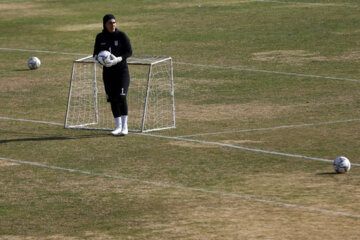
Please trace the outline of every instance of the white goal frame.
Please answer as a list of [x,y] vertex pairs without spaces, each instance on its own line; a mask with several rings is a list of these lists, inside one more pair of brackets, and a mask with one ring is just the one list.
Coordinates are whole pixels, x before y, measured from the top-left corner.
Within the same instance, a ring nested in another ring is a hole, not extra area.
[[[135,55],[127,59],[130,75],[130,85],[127,98],[129,111],[129,119],[128,123],[130,132],[146,132],[176,128],[175,114],[173,67],[172,58],[167,56],[155,56]],[[107,103],[102,78],[102,67],[98,64],[94,63],[92,55],[73,61],[67,107],[64,127],[71,129],[114,130],[115,126],[115,122],[111,114],[110,103]]]

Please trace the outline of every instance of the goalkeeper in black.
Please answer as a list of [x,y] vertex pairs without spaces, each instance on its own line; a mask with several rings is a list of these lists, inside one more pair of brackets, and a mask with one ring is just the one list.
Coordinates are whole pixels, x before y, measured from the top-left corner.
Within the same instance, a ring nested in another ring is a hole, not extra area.
[[97,57],[100,52],[105,50],[111,53],[109,61],[104,64],[103,71],[103,78],[107,100],[111,104],[111,108],[116,124],[116,129],[110,133],[114,135],[124,135],[128,134],[127,117],[128,119],[128,108],[126,98],[130,82],[130,77],[126,59],[132,55],[132,49],[129,38],[127,36],[124,32],[120,31],[116,28],[116,19],[112,14],[108,14],[103,17],[103,29],[101,33],[97,34],[95,42],[93,57],[95,61],[98,61]]

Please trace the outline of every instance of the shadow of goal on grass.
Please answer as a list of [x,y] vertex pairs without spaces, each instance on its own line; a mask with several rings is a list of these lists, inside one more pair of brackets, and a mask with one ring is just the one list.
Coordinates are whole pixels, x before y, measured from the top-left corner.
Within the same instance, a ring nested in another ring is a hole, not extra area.
[[105,137],[108,135],[85,135],[81,136],[69,137],[65,136],[41,137],[25,138],[11,139],[4,140],[0,140],[0,144],[14,142],[18,142],[35,141],[51,141],[56,140],[54,141],[61,140],[72,140],[81,139],[92,138],[101,137]]

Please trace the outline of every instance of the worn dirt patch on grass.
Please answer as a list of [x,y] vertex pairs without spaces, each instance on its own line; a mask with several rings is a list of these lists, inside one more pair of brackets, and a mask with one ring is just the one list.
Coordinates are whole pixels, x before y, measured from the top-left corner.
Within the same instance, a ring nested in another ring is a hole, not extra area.
[[333,34],[338,35],[347,35],[360,34],[360,29],[356,29],[358,30],[345,31],[343,32],[332,32]]
[[0,5],[0,11],[19,10],[26,9],[28,9],[34,8],[38,5],[27,3],[3,3],[1,4]]
[[[72,32],[80,31],[97,30],[101,31],[103,27],[101,22],[97,23],[87,24],[75,24],[65,25],[60,27],[56,29],[57,31]],[[123,27],[129,27],[140,26],[141,24],[142,23],[134,22],[119,22],[118,21],[117,26],[120,30]]]
[[1,87],[0,92],[6,92],[16,90],[20,91],[18,92],[25,91],[34,85],[34,82],[28,79],[24,76],[20,76],[22,77],[10,77],[6,78],[6,80],[1,81]]
[[[161,236],[178,236],[178,238],[205,239],[275,239],[280,235],[285,239],[305,239],[309,238],[322,239],[317,233],[314,238],[314,232],[323,233],[327,239],[336,239],[335,235],[339,235],[335,229],[340,229],[342,226],[331,221],[339,216],[326,215],[297,209],[286,208],[279,206],[266,205],[239,199],[219,198],[207,195],[205,200],[186,193],[182,196],[191,201],[185,201],[180,205],[176,204],[176,200],[170,195],[168,203],[172,205],[171,216],[172,220],[165,222],[148,222],[145,228],[157,233]],[[341,218],[348,224],[342,225],[349,229],[348,237],[357,233],[348,225],[357,221],[350,218]],[[291,231],[299,226],[301,231]]]
[[167,144],[174,146],[184,147],[195,148],[211,148],[218,147],[213,145],[207,144],[205,144],[193,142],[173,141],[175,142],[170,142]]
[[311,53],[304,50],[276,50],[274,51],[269,51],[263,52],[253,53],[253,60],[258,61],[273,61],[283,63],[287,63],[302,64],[309,61],[323,61],[328,60],[324,57],[320,56],[319,55],[315,53]]
[[328,57],[322,56],[317,53],[313,53],[303,50],[277,50],[273,51],[269,51],[263,52],[253,53],[253,60],[258,61],[269,61],[282,63],[303,64],[310,62],[338,61],[351,61],[360,59],[360,51],[354,51],[342,54],[343,55]]
[[222,140],[224,141],[220,141],[223,143],[235,145],[239,145],[248,143],[251,144],[256,144],[263,143],[263,141],[247,140]]
[[76,14],[75,12],[71,12],[71,10],[66,10],[62,9],[60,12],[57,8],[53,8],[49,7],[48,3],[43,3],[45,4],[39,3],[8,3],[2,4],[0,3],[0,13],[1,18],[6,18],[6,20],[19,18],[20,15],[22,17],[20,18],[35,16],[56,16],[63,15]]
[[259,103],[246,103],[244,104],[220,104],[198,105],[189,104],[177,106],[177,117],[184,119],[204,121],[224,120],[231,119],[244,120],[249,119],[270,118],[283,112],[293,108],[293,106],[284,106],[274,105]]
[[[57,235],[52,235],[44,237],[36,236],[25,236],[9,235],[5,235],[0,237],[0,239],[15,240],[80,240],[85,238],[79,237],[74,237],[66,236],[59,234],[55,234]],[[112,239],[118,239],[104,233],[98,232],[85,232],[84,237],[86,237],[86,239],[93,240]]]
[[98,29],[100,31],[102,29],[102,25],[99,21],[99,23],[87,24],[75,24],[65,25],[60,27],[55,30],[59,31],[77,31],[90,30],[94,30]]
[[360,51],[352,51],[352,52],[338,56],[331,57],[330,60],[335,61],[347,61],[360,60]]
[[207,2],[203,4],[202,4],[199,2],[192,3],[190,2],[169,2],[165,4],[161,4],[149,6],[148,9],[174,9],[192,7],[200,7],[198,8],[209,6],[213,7],[214,6],[232,6],[240,4],[238,3],[242,3],[253,2],[250,0],[238,0],[234,1],[219,1]]
[[316,4],[312,3],[313,4],[305,3],[302,4],[300,3],[293,4],[290,3],[285,5],[275,6],[274,6],[270,8],[277,9],[281,9],[286,8],[290,9],[297,8],[308,8],[323,7],[336,6],[335,4],[331,4],[321,3]]
[[15,166],[21,165],[20,164],[12,162],[0,160],[0,167],[4,167]]

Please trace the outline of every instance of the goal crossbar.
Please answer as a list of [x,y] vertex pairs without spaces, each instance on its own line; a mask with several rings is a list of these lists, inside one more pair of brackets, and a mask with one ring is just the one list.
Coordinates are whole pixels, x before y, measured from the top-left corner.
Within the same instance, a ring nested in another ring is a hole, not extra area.
[[[171,60],[171,57],[167,56],[158,56],[140,55],[133,55],[133,56],[128,58],[126,62],[130,65],[151,65],[166,61]],[[74,62],[85,62],[92,63],[93,61],[93,56],[91,55],[86,56],[86,57],[75,60]]]

